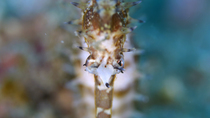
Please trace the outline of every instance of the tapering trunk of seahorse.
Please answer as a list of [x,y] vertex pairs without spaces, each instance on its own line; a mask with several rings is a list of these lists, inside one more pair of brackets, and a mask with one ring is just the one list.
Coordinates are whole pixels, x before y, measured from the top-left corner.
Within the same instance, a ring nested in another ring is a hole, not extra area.
[[95,114],[96,118],[111,118],[112,114],[112,107],[113,95],[114,87],[113,89],[114,85],[114,80],[116,76],[116,75],[111,76],[111,81],[109,85],[109,88],[107,88],[104,84],[99,81],[99,77],[96,75],[94,75],[95,81]]

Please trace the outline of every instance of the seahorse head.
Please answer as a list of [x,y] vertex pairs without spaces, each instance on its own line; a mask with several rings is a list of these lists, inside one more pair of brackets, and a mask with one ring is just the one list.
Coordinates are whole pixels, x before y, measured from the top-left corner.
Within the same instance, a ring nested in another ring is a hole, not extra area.
[[101,39],[102,41],[94,47],[95,46],[90,46],[89,53],[90,51],[90,54],[86,61],[84,65],[86,66],[86,71],[87,71],[93,74],[97,75],[101,78],[101,82],[102,82],[107,86],[108,86],[111,80],[110,79],[111,76],[119,73],[124,71],[124,57],[122,52],[121,49],[120,49],[113,44],[115,44],[112,38],[108,39],[104,39],[106,40]]
[[135,29],[135,27],[126,27],[132,20],[128,14],[128,8],[135,5],[140,2],[123,3],[117,0],[116,1],[110,0],[101,0],[99,1],[93,0],[90,2],[85,4],[71,3],[74,5],[81,8],[83,10],[81,22],[82,26],[82,31],[78,31],[78,35],[83,37],[88,46],[87,48],[80,48],[89,52],[91,54],[87,58],[85,64],[86,68],[85,70],[100,77],[100,82],[108,87],[111,80],[111,76],[119,73],[123,73],[124,69],[124,59],[123,52],[127,52],[132,50],[122,48],[126,40],[126,34],[127,34]]

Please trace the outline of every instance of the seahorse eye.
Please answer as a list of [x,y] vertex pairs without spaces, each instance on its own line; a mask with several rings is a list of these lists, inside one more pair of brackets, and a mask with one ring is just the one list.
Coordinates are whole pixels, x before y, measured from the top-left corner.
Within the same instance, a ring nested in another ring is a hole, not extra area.
[[86,67],[90,65],[91,56],[90,54],[86,60],[85,64],[83,64],[83,66],[87,66]]
[[114,69],[117,69],[119,73],[120,72],[123,73],[124,69],[124,61],[123,57],[119,59],[118,60],[113,62],[113,65]]
[[85,64],[82,65],[85,66],[89,68],[89,69],[94,68],[98,68],[99,64],[100,65],[96,60],[92,59],[92,55],[88,56],[88,58],[86,60]]
[[121,67],[123,64],[124,63],[120,60],[119,59],[118,63]]
[[117,62],[121,69],[122,68],[124,67],[124,59],[122,57],[121,59],[117,61]]

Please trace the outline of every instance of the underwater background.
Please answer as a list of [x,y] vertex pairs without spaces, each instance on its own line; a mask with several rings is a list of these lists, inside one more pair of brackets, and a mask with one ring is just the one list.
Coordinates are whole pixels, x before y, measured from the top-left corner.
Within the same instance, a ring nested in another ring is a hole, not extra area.
[[[66,25],[64,22],[75,19],[80,18],[80,13],[77,8],[70,4],[70,0],[1,0],[0,3],[0,118],[77,118],[75,112],[74,104],[78,96],[74,87],[69,87],[68,83],[77,78],[74,71],[74,63],[78,61],[76,56],[80,51],[75,47],[80,44],[79,38],[75,36],[74,31],[80,28],[75,25]],[[210,20],[210,0],[143,0],[141,4],[130,9],[130,16],[134,18],[144,20],[145,24],[139,24],[137,28],[132,33],[132,42],[137,49],[143,49],[144,53],[138,56],[138,69],[141,76],[136,84],[136,91],[142,95],[134,101],[135,107],[135,112],[139,112],[143,118],[210,118]],[[140,116],[135,115],[131,118],[139,118]]]

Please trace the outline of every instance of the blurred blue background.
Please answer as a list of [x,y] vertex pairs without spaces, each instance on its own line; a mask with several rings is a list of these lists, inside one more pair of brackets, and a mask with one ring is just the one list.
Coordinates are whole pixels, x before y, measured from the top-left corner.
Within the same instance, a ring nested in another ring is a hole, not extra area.
[[[78,60],[74,57],[80,51],[73,46],[80,43],[73,33],[80,27],[76,26],[64,26],[63,22],[79,18],[81,13],[68,2],[72,0],[1,0],[0,3],[0,96],[0,118],[64,118],[69,117],[76,118],[75,110],[73,106],[75,100],[74,97],[75,93],[65,87],[66,83],[76,77],[74,68],[75,64]],[[132,34],[133,43],[137,49],[144,49],[144,53],[138,59],[138,69],[142,76],[138,82],[136,89],[140,93],[150,99],[145,102],[139,101],[135,101],[135,110],[142,113],[145,118],[210,118],[210,89],[209,85],[210,69],[210,21],[210,0],[144,0],[141,4],[131,8],[131,17],[147,21],[137,28]]]
[[144,49],[145,53],[140,57],[139,64],[140,70],[145,74],[145,78],[149,78],[140,81],[141,88],[141,92],[149,96],[150,100],[143,108],[139,106],[139,109],[143,109],[143,113],[145,113],[147,118],[181,118],[206,118],[210,117],[210,109],[209,105],[210,101],[209,85],[210,55],[210,33],[209,35],[210,29],[210,1],[206,0],[144,0],[139,8],[133,9],[132,16],[136,18],[146,16],[146,23],[137,29],[134,34],[134,38],[135,44]]

